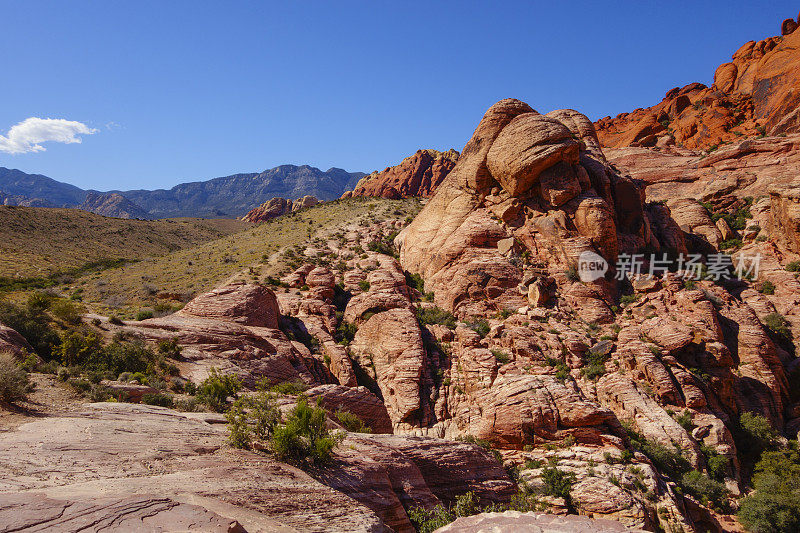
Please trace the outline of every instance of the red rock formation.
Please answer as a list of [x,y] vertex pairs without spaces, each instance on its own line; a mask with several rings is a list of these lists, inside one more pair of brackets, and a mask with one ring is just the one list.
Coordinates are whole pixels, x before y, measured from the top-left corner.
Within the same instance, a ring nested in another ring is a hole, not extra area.
[[654,106],[621,114],[614,118],[606,117],[596,122],[598,136],[603,146],[611,147],[668,145],[673,144],[693,149],[704,149],[734,140],[741,135],[751,136],[763,133],[776,134],[800,131],[800,32],[796,32],[797,23],[788,18],[782,25],[782,37],[771,37],[757,42],[749,41],[733,54],[732,61],[717,68],[711,88],[695,83],[668,91],[663,101]]
[[343,197],[365,196],[370,197],[380,197],[396,199],[410,197],[430,197],[444,178],[454,167],[459,155],[454,149],[444,152],[428,149],[418,151],[414,154],[406,158],[399,164],[381,171],[374,172],[361,179],[353,191],[346,192]]
[[275,197],[248,212],[242,219],[243,220],[256,223],[263,222],[282,215],[291,211],[292,206],[292,202],[283,198]]
[[255,223],[264,222],[290,212],[296,212],[306,208],[312,207],[318,204],[319,200],[313,196],[306,195],[294,201],[278,197],[273,198],[248,212],[242,219],[243,220]]

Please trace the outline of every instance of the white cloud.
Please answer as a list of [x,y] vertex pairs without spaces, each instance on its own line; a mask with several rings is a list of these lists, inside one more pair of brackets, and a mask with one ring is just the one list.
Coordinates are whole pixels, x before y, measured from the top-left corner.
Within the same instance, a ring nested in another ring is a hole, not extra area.
[[0,135],[0,151],[12,154],[46,151],[40,143],[47,142],[57,142],[69,144],[83,142],[78,135],[84,134],[89,135],[95,133],[99,130],[91,128],[80,122],[61,119],[45,119],[34,117],[30,117],[10,128],[6,136]]

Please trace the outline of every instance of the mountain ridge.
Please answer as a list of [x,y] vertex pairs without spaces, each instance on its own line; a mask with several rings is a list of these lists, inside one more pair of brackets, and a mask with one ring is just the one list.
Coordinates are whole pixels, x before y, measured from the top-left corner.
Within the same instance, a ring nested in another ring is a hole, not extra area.
[[[93,212],[91,205],[104,205],[103,215],[127,218],[165,218],[186,216],[210,218],[236,218],[276,196],[295,198],[312,195],[323,200],[337,199],[344,191],[353,188],[366,173],[348,172],[336,166],[324,171],[309,165],[290,165],[286,164],[255,173],[241,173],[204,180],[181,183],[169,189],[145,189],[98,191],[91,189],[86,190],[41,174],[29,174],[19,170],[0,167],[0,201],[7,205],[36,204],[58,207],[83,208]],[[125,209],[113,209],[114,205],[123,205]],[[84,205],[90,194],[92,201]]]

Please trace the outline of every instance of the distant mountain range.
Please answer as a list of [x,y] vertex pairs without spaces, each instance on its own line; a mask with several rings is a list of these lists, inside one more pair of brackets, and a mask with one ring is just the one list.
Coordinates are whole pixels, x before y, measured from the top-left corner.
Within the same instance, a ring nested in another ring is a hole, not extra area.
[[45,207],[71,207],[122,218],[158,218],[181,217],[223,218],[240,217],[252,209],[274,197],[297,198],[310,194],[321,200],[330,200],[340,197],[344,191],[351,190],[365,174],[334,168],[325,171],[309,166],[282,165],[259,173],[238,174],[202,181],[180,184],[168,190],[97,191],[87,190],[40,175],[0,167],[0,204]]

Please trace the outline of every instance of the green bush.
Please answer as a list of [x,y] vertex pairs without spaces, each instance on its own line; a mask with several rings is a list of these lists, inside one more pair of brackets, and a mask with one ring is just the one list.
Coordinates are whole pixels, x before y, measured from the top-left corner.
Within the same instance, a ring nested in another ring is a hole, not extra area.
[[784,269],[790,272],[800,272],[800,261],[794,261],[787,263]]
[[179,359],[181,355],[181,349],[176,340],[172,339],[159,341],[157,346],[159,355],[173,359]]
[[25,400],[30,386],[27,373],[17,362],[13,354],[6,352],[0,352],[0,402],[5,403],[14,403]]
[[570,496],[572,485],[576,482],[576,477],[574,473],[560,470],[554,466],[543,468],[541,475],[542,480],[544,484],[546,495],[563,498],[565,501],[570,502]]
[[406,284],[410,287],[424,294],[424,281],[420,275],[416,273],[409,273],[407,270],[405,273]]
[[51,305],[51,311],[55,317],[68,324],[75,325],[81,322],[81,307],[70,301],[60,299],[55,301]]
[[0,300],[0,323],[15,330],[27,340],[37,354],[46,360],[51,360],[53,347],[58,345],[60,341],[58,334],[50,327],[45,311],[49,305],[49,299],[35,292],[29,299],[26,305],[22,307]]
[[456,319],[452,314],[436,306],[430,307],[417,307],[415,311],[419,323],[423,325],[430,324],[440,324],[452,329],[456,327]]
[[663,473],[677,481],[681,479],[683,474],[692,469],[688,461],[684,458],[681,450],[676,447],[668,447],[654,440],[648,439],[634,430],[631,425],[622,423],[628,433],[632,445],[637,449],[649,457],[656,467]]
[[362,280],[357,283],[359,287],[362,292],[366,292],[370,290],[370,283],[366,280]]
[[772,332],[790,342],[791,342],[793,337],[789,323],[783,316],[778,313],[769,313],[764,319],[764,323]]
[[228,401],[228,397],[236,397],[241,387],[241,382],[235,376],[228,374],[221,374],[216,368],[212,368],[207,378],[199,385],[197,395],[198,401],[204,403],[217,412],[223,412],[227,406]]
[[111,315],[108,320],[110,324],[117,325],[123,325],[123,321],[117,316],[115,315]]
[[232,446],[239,448],[249,449],[254,439],[262,443],[270,437],[276,424],[280,421],[280,412],[275,405],[273,394],[262,391],[253,396],[243,397],[236,400],[230,410],[227,411],[225,416],[228,421],[229,441]]
[[713,480],[704,474],[696,470],[692,470],[684,473],[681,479],[681,486],[684,491],[693,495],[703,504],[713,503],[716,507],[726,507],[727,491],[724,484],[718,481]]
[[456,518],[475,515],[483,511],[478,505],[477,497],[472,491],[464,494],[457,496],[453,506],[448,508],[440,504],[429,510],[419,507],[411,508],[408,513],[409,518],[419,533],[430,533],[454,521]]
[[484,319],[479,319],[479,320],[469,323],[468,327],[472,329],[479,334],[482,338],[486,336],[490,331],[490,327],[488,321]]
[[684,428],[685,430],[690,432],[694,429],[693,418],[691,412],[685,409],[682,413],[675,417],[676,422]]
[[606,370],[605,365],[608,358],[607,354],[602,354],[589,350],[587,353],[587,359],[588,365],[581,370],[582,375],[588,379],[595,380],[604,375]]
[[351,432],[360,433],[372,433],[372,429],[364,423],[364,421],[353,413],[339,409],[336,411],[335,415],[340,424],[346,429]]
[[778,434],[767,419],[762,415],[749,412],[741,413],[737,426],[733,427],[733,432],[736,442],[737,449],[745,458],[755,461],[760,455],[763,452],[774,447],[778,438]]
[[792,450],[765,452],[760,461],[756,464],[753,479],[754,492],[741,500],[737,515],[742,524],[750,531],[761,533],[787,533],[800,531],[800,461],[795,446]]
[[142,400],[141,400],[143,404],[159,406],[166,407],[172,407],[174,402],[172,396],[166,394],[160,393],[150,393],[143,395]]
[[138,311],[135,318],[138,321],[140,321],[148,319],[153,318],[154,314],[152,310],[148,309],[143,309],[139,311]]
[[342,439],[338,436],[332,435],[325,426],[325,411],[319,406],[313,407],[309,405],[307,398],[301,397],[290,413],[285,423],[277,425],[273,430],[270,442],[272,450],[278,460],[304,465],[309,463],[322,464],[329,462],[331,458],[333,449]]
[[340,344],[345,345],[349,345],[354,338],[358,328],[356,324],[347,322],[342,320],[338,325],[334,334],[336,341]]
[[511,361],[511,357],[506,353],[500,350],[492,349],[491,352],[499,364],[505,364]]
[[281,382],[267,387],[268,390],[275,393],[286,395],[298,395],[306,391],[310,386],[301,381],[288,381],[286,382]]
[[760,292],[767,295],[773,295],[775,291],[775,285],[771,282],[767,280],[768,281],[764,281],[761,285]]

